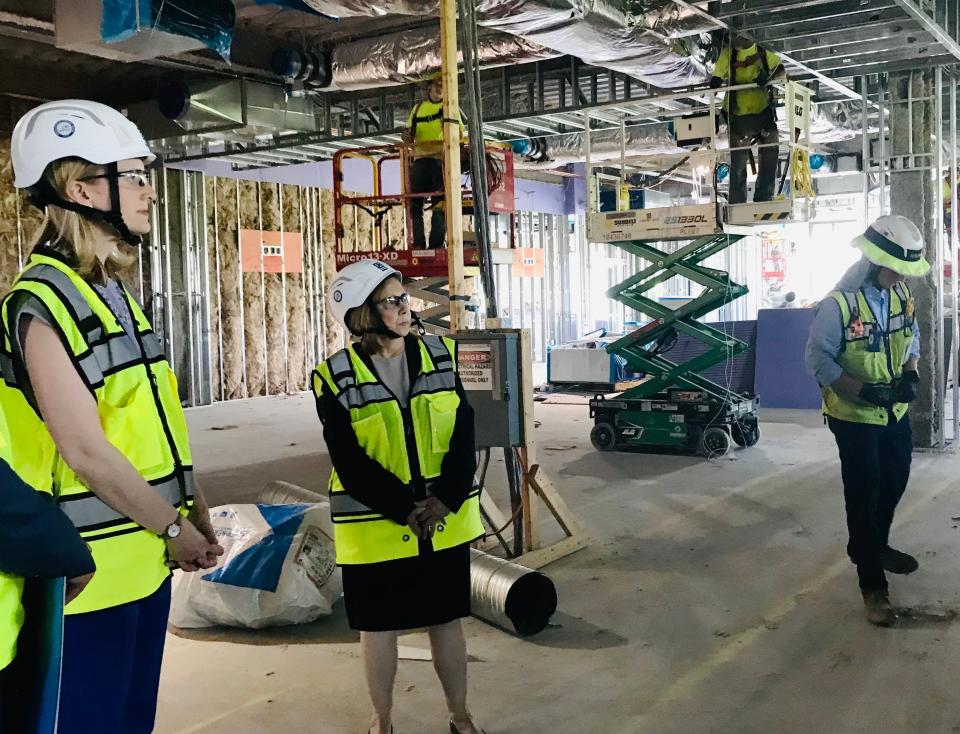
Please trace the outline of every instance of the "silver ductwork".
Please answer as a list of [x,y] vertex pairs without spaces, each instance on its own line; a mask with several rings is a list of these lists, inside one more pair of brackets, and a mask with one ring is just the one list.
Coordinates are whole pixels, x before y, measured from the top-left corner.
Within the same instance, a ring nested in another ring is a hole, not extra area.
[[[706,67],[700,60],[681,50],[673,39],[705,30],[704,25],[694,13],[679,13],[673,3],[658,2],[641,14],[630,14],[624,0],[477,0],[477,16],[482,27],[512,35],[562,54],[577,56],[587,63],[618,70],[656,87],[672,88],[689,86],[707,81]],[[387,14],[438,15],[438,2],[425,0],[375,0],[369,3],[358,0],[304,0],[308,5],[319,12],[333,17],[356,16],[374,17]],[[370,75],[342,64],[340,73],[345,78],[366,78]],[[413,65],[427,67],[426,62],[413,61]],[[358,59],[357,53],[349,52],[350,59]],[[438,63],[426,71],[439,69]],[[428,52],[437,55],[432,46]]]
[[[418,81],[441,67],[439,38],[437,29],[424,28],[345,43],[334,48],[332,59],[332,78],[331,89],[354,90],[394,84],[403,84]],[[480,37],[477,58],[484,67],[490,67],[529,62],[556,56],[555,52],[519,37],[501,33],[493,33]]]
[[478,0],[477,13],[483,26],[517,35],[562,53],[576,56],[587,63],[620,71],[656,87],[665,88],[685,87],[705,82],[708,77],[705,65],[691,56],[676,52],[671,44],[655,32],[631,23],[631,16],[616,3],[602,0]]
[[247,140],[260,135],[271,135],[295,132],[308,133],[321,131],[323,127],[313,100],[309,98],[286,96],[282,87],[234,78],[221,78],[171,84],[162,88],[155,100],[135,104],[128,107],[128,115],[140,128],[148,140],[178,138],[189,135],[212,135],[219,139]]
[[[626,156],[668,155],[682,152],[668,123],[653,124],[626,126],[623,139],[619,127],[592,132],[590,136],[591,160],[595,162],[619,160],[622,149]],[[520,169],[549,169],[585,160],[584,133],[539,136],[536,140],[547,160],[532,161],[520,156],[515,157],[515,168]]]

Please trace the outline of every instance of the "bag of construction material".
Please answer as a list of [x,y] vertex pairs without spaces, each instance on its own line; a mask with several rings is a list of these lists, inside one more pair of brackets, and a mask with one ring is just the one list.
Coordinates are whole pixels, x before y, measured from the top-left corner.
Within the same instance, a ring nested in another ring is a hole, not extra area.
[[170,622],[177,627],[192,628],[220,625],[253,628],[304,623],[331,614],[333,605],[342,594],[341,574],[335,563],[333,531],[328,502],[311,504],[244,504],[215,507],[210,510],[210,518],[219,541],[225,551],[216,568],[192,573],[175,572]]

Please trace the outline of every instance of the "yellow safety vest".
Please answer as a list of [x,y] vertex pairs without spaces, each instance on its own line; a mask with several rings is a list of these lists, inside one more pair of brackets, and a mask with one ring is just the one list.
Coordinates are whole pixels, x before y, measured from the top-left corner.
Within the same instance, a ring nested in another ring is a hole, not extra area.
[[13,428],[12,459],[22,478],[37,490],[54,494],[61,508],[90,547],[98,570],[90,584],[65,610],[68,615],[109,608],[150,596],[167,579],[165,540],[117,512],[93,494],[61,458],[46,427],[24,392],[24,367],[12,347],[17,318],[12,305],[19,294],[28,293],[39,299],[46,317],[60,337],[83,382],[96,400],[101,425],[108,441],[119,450],[161,497],[185,514],[193,503],[192,463],[187,428],[173,372],[148,321],[133,297],[126,291],[126,300],[136,332],[136,339],[131,338],[94,288],[80,277],[59,254],[48,248],[37,248],[2,304],[3,343],[0,352],[4,382],[0,387],[0,408]]
[[[353,429],[360,445],[367,454],[411,489],[422,481],[429,495],[432,482],[440,475],[442,462],[449,449],[460,399],[455,388],[455,346],[451,340],[425,335],[419,342],[421,368],[411,388],[408,409],[403,409],[399,402],[361,358],[352,346],[337,353],[317,367],[314,373],[314,390],[318,397],[325,385],[349,413]],[[369,564],[419,555],[419,543],[408,527],[402,526],[351,497],[334,470],[329,481],[331,512],[334,524],[337,561],[340,565]],[[431,545],[435,551],[470,543],[483,534],[479,503],[479,489],[475,489],[457,512],[449,515],[436,529]]]
[[[421,102],[414,107],[408,119],[407,126],[413,133],[415,143],[424,144],[416,146],[415,153],[418,157],[433,157],[442,158],[442,150],[440,144],[443,140],[443,102],[437,103],[427,100]],[[458,118],[461,141],[466,138],[465,128],[461,119]]]
[[[781,64],[781,60],[775,53],[760,48],[755,44],[745,49],[736,49],[736,59],[741,62],[753,59],[752,64],[735,68],[732,81],[734,85],[752,84],[756,82],[764,68],[764,60],[759,54],[765,54],[766,67],[771,75]],[[733,93],[736,100],[734,114],[738,116],[757,114],[767,109],[771,102],[769,90],[757,88],[746,90],[740,90]],[[730,47],[725,45],[718,58],[712,76],[720,78],[726,87],[730,78]],[[723,109],[728,110],[728,93],[724,98]]]
[[[24,612],[21,600],[24,583],[23,578],[0,572],[0,671],[10,664],[15,657],[18,635],[24,619]],[[9,464],[11,460],[9,431],[4,415],[0,411],[0,458]]]
[[[900,281],[891,289],[887,325],[879,324],[862,291],[852,292],[834,292],[829,295],[839,304],[843,326],[843,346],[837,362],[849,376],[864,383],[889,383],[901,377],[913,338],[915,325],[914,302],[906,285]],[[839,393],[828,386],[822,386],[824,414],[838,419],[851,422],[878,425],[888,425],[888,411],[858,398]],[[898,422],[908,412],[907,403],[896,403],[892,410]],[[880,346],[872,349],[871,344]]]

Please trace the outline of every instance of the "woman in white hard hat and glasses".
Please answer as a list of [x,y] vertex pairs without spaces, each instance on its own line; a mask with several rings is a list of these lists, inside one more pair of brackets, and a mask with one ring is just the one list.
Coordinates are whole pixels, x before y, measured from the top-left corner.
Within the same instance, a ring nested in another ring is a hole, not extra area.
[[397,666],[397,633],[402,630],[428,628],[435,666],[446,696],[452,734],[479,733],[467,709],[466,647],[460,620],[470,614],[470,543],[483,533],[479,509],[479,489],[474,487],[475,457],[473,415],[457,373],[456,348],[451,339],[411,333],[415,319],[399,272],[378,260],[364,260],[347,266],[330,286],[330,307],[336,320],[359,340],[319,364],[312,380],[334,470],[329,483],[338,564],[342,565],[346,608],[350,627],[360,630],[366,676],[374,711],[369,730],[375,734],[392,732],[392,695]]
[[98,571],[88,586],[66,608],[59,734],[139,734],[153,731],[162,654],[170,599],[170,569],[175,566],[188,571],[212,567],[222,552],[212,532],[204,502],[193,486],[191,453],[175,377],[145,314],[118,277],[135,259],[140,237],[150,231],[150,209],[155,196],[145,167],[155,160],[138,128],[115,109],[90,101],[68,100],[43,104],[27,113],[16,125],[11,145],[16,184],[46,214],[28,261],[2,304],[2,379],[0,405],[12,430],[12,465],[38,491],[51,493],[92,550]]
[[892,626],[898,619],[889,599],[886,573],[908,574],[919,568],[915,557],[891,547],[889,537],[894,513],[908,483],[913,445],[908,408],[919,395],[920,328],[916,316],[914,299],[904,279],[925,276],[930,266],[923,257],[924,241],[918,226],[904,217],[895,215],[880,217],[852,242],[862,252],[862,259],[850,268],[831,293],[821,302],[811,327],[806,350],[806,366],[821,386],[824,414],[838,446],[849,537],[847,551],[857,570],[868,622],[878,626]]

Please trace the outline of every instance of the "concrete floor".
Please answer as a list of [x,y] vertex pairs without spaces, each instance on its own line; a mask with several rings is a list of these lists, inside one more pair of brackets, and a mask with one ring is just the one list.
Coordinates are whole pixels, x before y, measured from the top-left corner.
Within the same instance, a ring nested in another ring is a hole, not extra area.
[[[953,622],[960,600],[955,548],[960,541],[959,457],[920,454],[895,527],[894,544],[919,556],[920,572],[891,582],[893,600],[906,609],[898,629],[874,629],[863,620],[854,570],[844,555],[845,527],[835,447],[816,412],[765,412],[761,444],[715,464],[687,457],[597,453],[588,442],[590,423],[584,406],[537,405],[542,462],[592,535],[593,545],[546,568],[559,589],[560,609],[548,631],[521,641],[474,619],[467,622],[473,711],[489,734],[728,734],[960,732],[960,703],[956,695],[956,662],[960,657],[960,627]],[[295,628],[251,632],[221,629],[168,637],[158,727],[159,734],[349,733],[365,731],[368,709],[357,643],[338,604],[334,617]],[[189,412],[196,464],[212,502],[250,501],[268,479],[285,479],[317,490],[325,483],[328,465],[310,397],[246,401]],[[396,734],[444,734],[446,727],[442,694],[428,662],[402,661],[396,693]],[[425,634],[401,637],[401,645],[426,648]],[[500,464],[490,469],[502,486]]]

